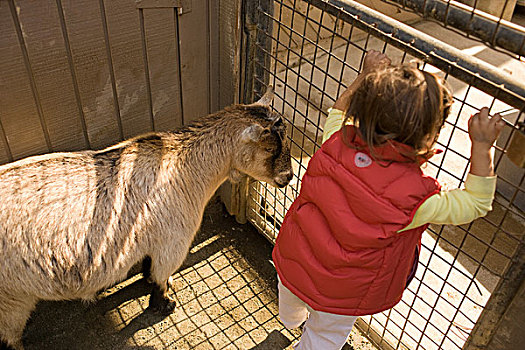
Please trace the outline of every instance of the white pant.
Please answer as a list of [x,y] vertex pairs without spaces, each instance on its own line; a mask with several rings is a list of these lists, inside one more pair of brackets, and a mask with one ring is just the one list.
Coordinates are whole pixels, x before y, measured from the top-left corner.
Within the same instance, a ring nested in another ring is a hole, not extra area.
[[306,320],[301,338],[294,348],[297,350],[340,350],[344,345],[350,333],[357,316],[349,316],[333,314],[314,310],[285,287],[279,280],[278,288],[279,292],[279,315],[282,322],[287,328],[291,329],[299,327]]

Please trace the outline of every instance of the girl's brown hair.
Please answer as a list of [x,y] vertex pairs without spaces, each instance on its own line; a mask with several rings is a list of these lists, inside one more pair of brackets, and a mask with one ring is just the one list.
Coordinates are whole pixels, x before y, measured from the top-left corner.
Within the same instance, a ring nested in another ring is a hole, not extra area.
[[[351,101],[348,107],[343,125],[349,122],[356,126],[362,139],[367,145],[372,156],[377,158],[373,148],[393,140],[412,147],[414,152],[410,154],[402,153],[409,161],[416,161],[420,157],[427,158],[433,154],[431,147],[436,141],[439,133],[448,115],[452,101],[452,95],[441,79],[434,74],[422,71],[410,65],[402,65],[388,67],[368,73],[351,97]],[[354,147],[348,139],[347,128],[343,128],[343,139],[348,146]],[[435,138],[430,141],[429,137]]]

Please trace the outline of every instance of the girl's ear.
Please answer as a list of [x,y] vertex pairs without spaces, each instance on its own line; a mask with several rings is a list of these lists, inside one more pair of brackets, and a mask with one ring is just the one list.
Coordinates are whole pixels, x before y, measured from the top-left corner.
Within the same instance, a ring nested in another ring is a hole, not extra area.
[[265,93],[255,104],[259,104],[267,106],[269,106],[273,100],[274,94],[273,86],[269,85]]

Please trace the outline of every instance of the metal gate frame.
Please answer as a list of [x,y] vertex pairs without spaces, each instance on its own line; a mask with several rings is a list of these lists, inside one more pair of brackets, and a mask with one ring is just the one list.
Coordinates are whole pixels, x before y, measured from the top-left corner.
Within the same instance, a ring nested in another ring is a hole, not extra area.
[[[268,84],[284,84],[286,93],[289,66],[290,52],[312,66],[312,76],[316,66],[315,53],[313,60],[305,56],[302,47],[295,50],[285,43],[279,42],[282,32],[288,31],[290,46],[293,34],[302,39],[302,45],[309,44],[328,57],[328,66],[331,59],[347,70],[359,71],[361,67],[353,67],[346,62],[349,45],[355,45],[352,41],[352,31],[362,30],[367,34],[364,47],[359,48],[364,54],[371,38],[378,38],[384,43],[383,51],[391,46],[404,51],[403,59],[408,55],[418,58],[444,72],[445,77],[454,77],[468,84],[467,94],[471,89],[478,89],[493,97],[491,107],[501,101],[517,110],[517,116],[504,142],[496,146],[496,171],[504,161],[504,155],[513,134],[517,132],[517,122],[523,119],[525,107],[525,85],[508,77],[495,68],[416,30],[368,8],[354,1],[320,0],[293,1],[273,0],[243,1],[241,25],[243,32],[241,51],[241,74],[239,94],[241,102],[250,103],[263,94]],[[508,262],[504,271],[498,274],[499,282],[485,305],[477,305],[483,309],[472,331],[458,329],[469,338],[462,344],[448,345],[454,348],[473,349],[484,349],[492,344],[496,333],[516,321],[505,317],[511,304],[516,304],[524,294],[525,258],[525,240],[502,226],[507,214],[517,215],[523,220],[523,212],[513,207],[519,197],[524,195],[523,188],[525,173],[517,181],[500,177],[500,182],[511,188],[512,195],[506,200],[496,200],[505,212],[504,217],[498,224],[485,219],[479,219],[497,231],[488,242],[482,242],[487,248],[480,260],[471,257],[479,264],[468,287],[478,287],[474,279],[481,268],[487,268],[485,261],[488,253],[493,250],[504,255]],[[249,221],[273,242],[286,209],[298,193],[300,174],[296,174],[297,185],[292,187],[290,191],[281,192],[248,179],[236,188],[238,204],[235,211],[239,222]],[[304,79],[297,72],[297,87],[290,87],[291,94],[295,94],[295,105],[288,103],[283,96],[276,96],[280,108],[274,107],[277,112],[284,112],[285,108],[297,109],[297,95],[319,114],[314,138],[293,126],[294,121],[284,114],[284,118],[292,125],[292,132],[301,133],[302,143],[295,142],[291,135],[291,143],[303,153],[309,153],[304,149],[305,141],[313,144],[313,152],[320,146],[316,139],[322,131],[319,122],[321,115],[326,115],[322,105],[324,101],[334,101],[344,85],[340,82],[335,96],[324,92],[327,78],[334,80],[343,78],[343,71],[340,77],[331,76],[326,67],[323,88],[312,83],[306,96],[298,91],[299,80]],[[305,38],[307,21],[338,38],[346,41],[347,48],[342,59],[330,53],[335,39],[331,38],[330,49],[319,46],[319,33],[315,40]],[[387,349],[408,348],[405,340],[392,344],[385,338],[385,333],[390,333],[386,326],[391,320],[392,310],[387,312],[385,327],[379,332],[369,324],[375,321],[372,317],[369,323],[361,320],[356,324],[377,346]],[[461,229],[465,235],[457,246],[445,238],[443,226],[436,225],[430,230],[438,238],[430,253],[434,254],[438,239],[454,246],[455,250],[453,263],[458,259],[467,238],[471,238],[475,223]],[[498,250],[495,243],[497,233],[509,237],[516,245],[512,254],[507,255]],[[439,292],[436,303],[426,305],[432,308],[429,318],[439,313],[435,308],[454,267],[450,269]],[[293,28],[293,15],[304,17],[305,25],[303,34]],[[447,143],[441,145],[449,152],[467,159],[451,146],[452,133]],[[343,38],[339,27],[343,23],[351,26],[349,39]],[[284,80],[276,74],[275,65],[283,65],[287,70]],[[320,106],[311,101],[311,89],[322,96]],[[450,325],[440,341],[433,343],[442,349],[451,329]],[[287,58],[280,58],[274,50],[277,45],[289,53]],[[283,11],[292,12],[292,23],[285,23],[281,16]],[[295,6],[299,3],[307,3],[306,14],[296,11]],[[426,348],[422,343],[424,334],[418,339],[413,339],[416,348]],[[465,167],[463,174],[447,174],[462,182],[467,170]],[[406,320],[400,328],[402,336],[410,325],[410,321]],[[333,27],[328,27],[323,20],[323,16],[331,16]],[[466,97],[459,101],[461,109],[470,107]],[[453,130],[467,131],[457,125],[459,114],[455,122],[450,123]],[[442,159],[437,165],[438,172],[447,173]],[[320,19],[308,18],[310,12],[321,11]],[[309,122],[308,115],[294,109],[293,120],[296,113]],[[306,169],[301,160],[294,159],[302,172]],[[415,295],[409,312],[418,313],[414,308]],[[431,273],[429,260],[423,267]],[[459,306],[468,298],[465,293]],[[428,331],[429,321],[421,332]],[[457,309],[452,319],[459,314]]]

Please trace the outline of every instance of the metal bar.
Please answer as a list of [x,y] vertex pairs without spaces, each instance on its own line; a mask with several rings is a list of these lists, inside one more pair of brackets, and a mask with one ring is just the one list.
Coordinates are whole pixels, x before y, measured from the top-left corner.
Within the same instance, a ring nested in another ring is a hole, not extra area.
[[[176,56],[176,63],[178,67],[178,80],[177,82],[181,88],[182,86],[183,86],[182,79],[182,61],[181,54],[180,39],[179,41],[180,35],[180,24],[178,16],[174,15],[174,20],[173,22],[175,35],[174,42],[175,40]],[[185,120],[184,105],[183,100],[184,102],[183,89],[179,89],[180,112],[182,125],[186,125]],[[175,13],[178,10],[174,9]]]
[[493,96],[498,94],[498,99],[521,110],[525,103],[525,84],[510,77],[495,67],[483,61],[468,55],[457,49],[415,29],[354,1],[344,0],[304,0],[321,9],[328,4],[326,11],[335,16],[342,11],[340,17],[343,21],[351,23],[360,28],[367,31],[373,31],[374,35],[394,46],[408,52],[413,56],[423,59],[434,66],[467,83],[471,82],[479,89]]
[[244,75],[241,83],[243,88],[241,92],[240,103],[253,102],[254,80],[255,69],[254,67],[257,29],[256,29],[254,14],[256,5],[250,1],[242,1],[242,22],[243,34],[242,38],[243,44],[243,54],[242,61],[244,68]]
[[381,0],[384,2],[391,3],[395,3],[411,10],[422,16],[431,18],[451,26],[494,46],[500,47],[520,56],[525,56],[525,48],[523,45],[525,38],[525,32],[522,27],[488,14],[456,1],[426,0]]
[[[256,50],[255,60],[263,63],[263,66],[255,65],[255,70],[254,93],[257,96],[262,96],[266,90],[266,87],[269,83],[271,72],[267,72],[264,67],[270,67],[270,63],[271,57],[260,50]],[[265,17],[263,18],[259,18],[253,22],[258,30],[255,33],[257,46],[261,46],[268,51],[272,51],[272,42],[271,38],[273,30],[272,25],[273,24],[270,18]],[[250,12],[254,14],[261,11],[268,13],[273,17],[274,6],[273,5],[273,1],[269,0],[259,0],[258,3],[257,8]],[[249,0],[247,4],[251,3]]]
[[[498,285],[485,306],[482,313],[463,348],[466,350],[477,350],[486,349],[498,329],[498,325],[505,312],[508,308],[525,278],[525,243],[522,241],[518,243],[518,247],[509,267],[499,282]],[[525,174],[520,181],[522,185],[525,178]]]

